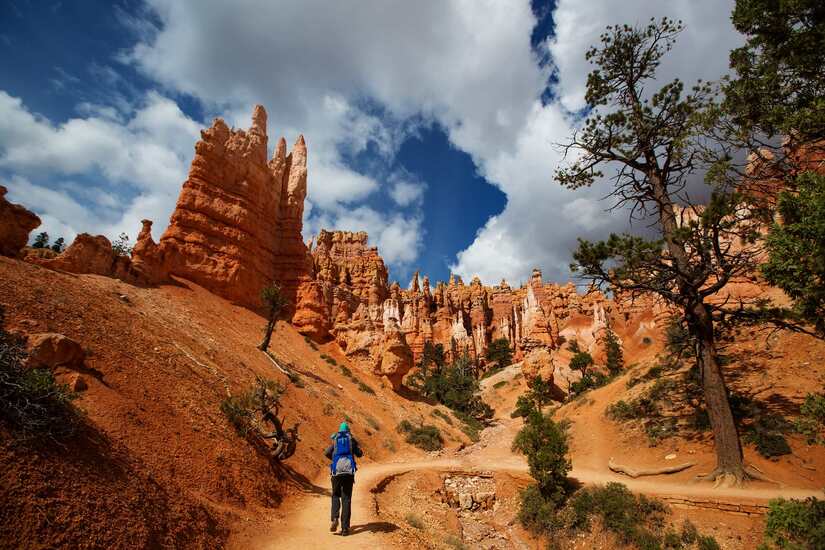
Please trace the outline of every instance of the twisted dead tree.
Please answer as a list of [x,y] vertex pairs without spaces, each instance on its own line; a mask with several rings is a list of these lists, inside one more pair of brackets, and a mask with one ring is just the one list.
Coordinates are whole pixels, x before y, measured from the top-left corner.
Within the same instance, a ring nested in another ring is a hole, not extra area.
[[274,430],[266,432],[260,427],[254,431],[255,436],[260,438],[269,450],[270,456],[274,459],[280,461],[291,457],[295,452],[299,440],[298,431],[300,423],[296,423],[291,427],[284,430],[285,417],[279,419],[280,407],[280,398],[283,391],[280,386],[273,388],[271,384],[262,383],[259,379],[256,389],[256,400],[259,405],[259,411],[262,421],[270,424]]

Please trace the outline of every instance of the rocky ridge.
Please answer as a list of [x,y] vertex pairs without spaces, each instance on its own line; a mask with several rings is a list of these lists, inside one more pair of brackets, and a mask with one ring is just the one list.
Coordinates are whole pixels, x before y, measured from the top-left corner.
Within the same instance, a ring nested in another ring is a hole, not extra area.
[[[443,345],[448,361],[466,353],[484,369],[484,356],[492,340],[506,338],[515,350],[516,359],[549,377],[556,372],[556,361],[551,353],[572,337],[597,357],[600,339],[608,322],[626,335],[625,325],[634,324],[633,338],[652,329],[664,312],[648,304],[639,305],[625,299],[613,301],[599,292],[580,294],[572,283],[561,285],[543,282],[541,271],[535,268],[528,282],[514,289],[503,279],[497,286],[484,286],[476,276],[468,285],[457,275],[431,286],[429,278],[416,273],[406,289],[388,279],[388,271],[376,247],[369,247],[366,232],[322,231],[307,248],[302,239],[302,220],[307,188],[307,147],[301,135],[288,154],[282,137],[268,160],[267,114],[262,106],[255,106],[249,130],[231,128],[219,117],[201,134],[189,172],[168,225],[158,242],[152,240],[152,221],[145,219],[130,257],[116,253],[107,237],[82,234],[59,256],[27,254],[25,259],[51,269],[116,277],[133,284],[149,285],[170,282],[174,276],[189,280],[216,294],[254,310],[261,308],[260,290],[273,282],[280,284],[291,306],[287,315],[302,334],[319,342],[335,340],[348,357],[399,389],[405,376],[420,358],[427,342]],[[4,215],[0,243],[4,255],[19,256],[31,230],[39,224],[39,219],[25,208],[6,202],[0,189],[0,208],[12,214]],[[571,379],[559,369],[555,376]]]

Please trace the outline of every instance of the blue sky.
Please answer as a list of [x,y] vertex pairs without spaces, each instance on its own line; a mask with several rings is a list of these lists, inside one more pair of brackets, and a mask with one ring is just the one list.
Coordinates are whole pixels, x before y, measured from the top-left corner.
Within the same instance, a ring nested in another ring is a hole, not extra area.
[[685,20],[688,27],[667,71],[684,77],[718,78],[727,68],[725,52],[738,41],[727,19],[730,8],[709,0],[629,1],[618,14],[609,0],[543,2],[522,0],[415,2],[364,2],[362,10],[312,0],[300,3],[256,0],[234,3],[205,0],[154,0],[59,2],[12,0],[0,4],[0,182],[9,188],[11,198],[39,212],[50,235],[137,233],[142,217],[154,219],[156,239],[165,226],[188,167],[198,130],[218,115],[237,126],[248,127],[252,104],[263,103],[269,112],[270,146],[283,134],[290,143],[303,132],[309,147],[309,199],[304,228],[307,238],[321,228],[366,230],[390,266],[391,276],[405,283],[416,268],[438,281],[457,271],[467,281],[476,274],[492,285],[503,277],[518,285],[537,266],[550,278],[564,281],[576,236],[596,237],[625,226],[626,219],[606,215],[597,190],[570,193],[552,182],[552,171],[561,160],[554,143],[563,142],[578,122],[575,114],[583,106],[584,52],[607,23],[646,21],[650,16],[667,14]]

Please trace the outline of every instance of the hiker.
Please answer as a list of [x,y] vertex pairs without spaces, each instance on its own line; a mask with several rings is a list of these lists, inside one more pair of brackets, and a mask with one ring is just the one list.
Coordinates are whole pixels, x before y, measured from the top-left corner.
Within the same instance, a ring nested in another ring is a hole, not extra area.
[[345,537],[349,534],[352,492],[356,468],[355,457],[361,457],[363,454],[356,439],[351,435],[347,422],[342,422],[337,433],[331,436],[333,442],[325,451],[325,456],[331,460],[332,501],[331,508],[331,520],[330,531],[335,532],[338,526],[340,509],[341,530],[340,534]]

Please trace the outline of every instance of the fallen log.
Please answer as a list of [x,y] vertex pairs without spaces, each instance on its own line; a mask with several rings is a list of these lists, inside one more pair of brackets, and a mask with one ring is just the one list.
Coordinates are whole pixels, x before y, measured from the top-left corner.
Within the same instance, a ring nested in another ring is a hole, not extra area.
[[632,478],[636,478],[642,476],[649,476],[676,473],[688,469],[696,464],[692,462],[689,462],[677,465],[658,468],[638,469],[634,469],[630,467],[615,463],[611,457],[608,464],[609,469],[614,472],[627,475]]

